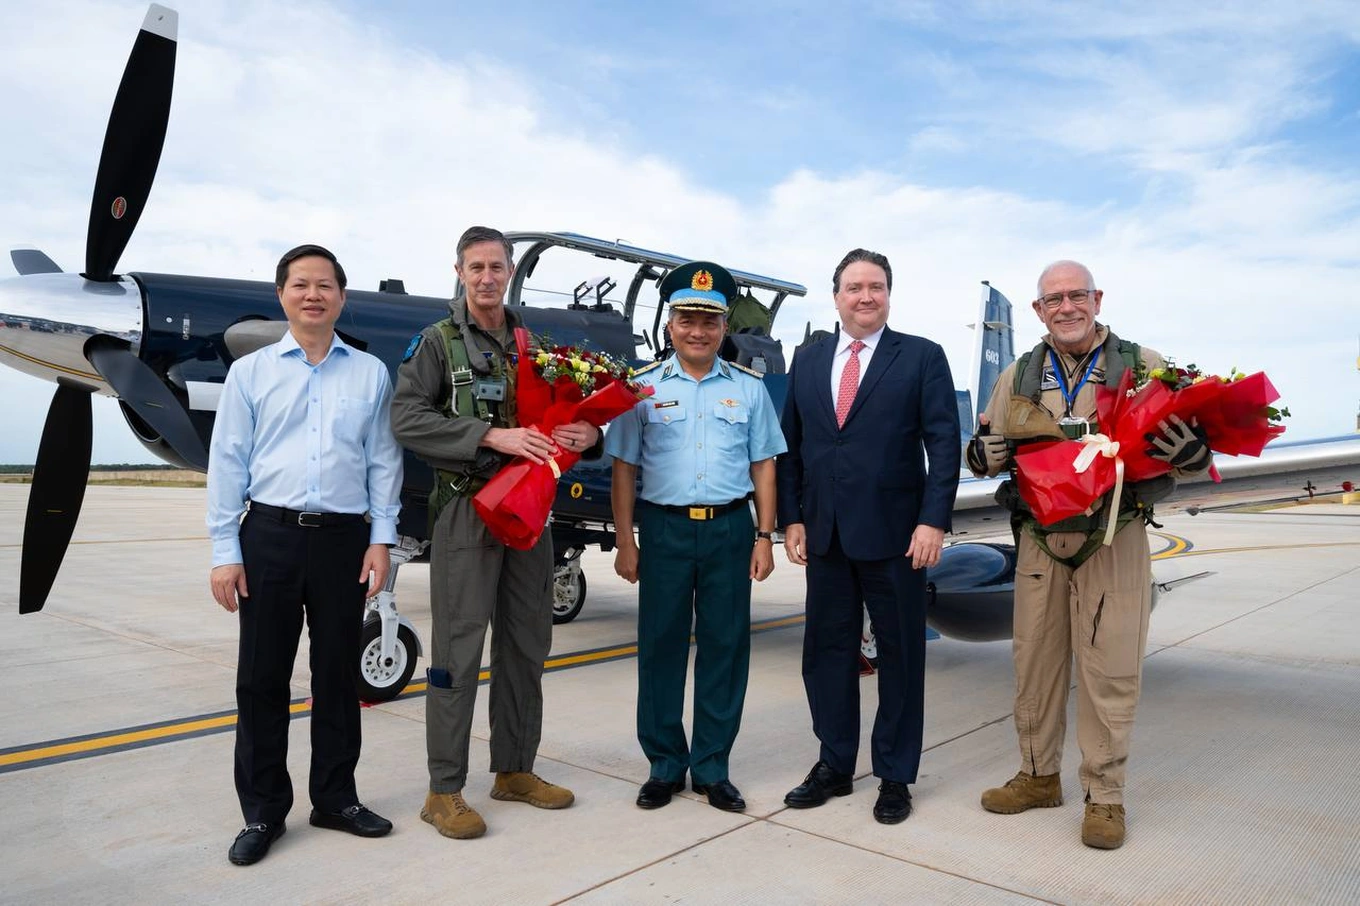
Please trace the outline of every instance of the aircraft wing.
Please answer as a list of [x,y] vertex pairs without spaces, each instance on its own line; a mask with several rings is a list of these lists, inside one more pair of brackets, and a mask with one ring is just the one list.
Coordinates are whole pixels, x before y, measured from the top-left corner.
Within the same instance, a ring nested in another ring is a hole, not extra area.
[[[1173,495],[1157,504],[1158,512],[1165,513],[1289,501],[1352,490],[1360,483],[1360,435],[1271,445],[1258,457],[1215,455],[1215,464],[1222,480],[1215,484],[1206,473],[1180,481]],[[965,478],[960,483],[953,518],[952,541],[968,540],[970,536],[1009,531],[1009,516],[992,498],[1002,480]]]

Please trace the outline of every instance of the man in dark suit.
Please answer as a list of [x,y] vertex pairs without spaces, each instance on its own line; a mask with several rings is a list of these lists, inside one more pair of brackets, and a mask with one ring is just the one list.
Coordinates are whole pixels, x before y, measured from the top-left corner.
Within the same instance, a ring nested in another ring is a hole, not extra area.
[[872,769],[881,782],[873,817],[885,824],[901,823],[912,811],[908,784],[915,782],[922,748],[925,638],[925,569],[938,563],[945,532],[949,530],[960,469],[960,430],[952,378],[942,348],[935,342],[887,329],[892,276],[886,256],[856,248],[840,262],[833,276],[834,301],[842,324],[841,331],[798,352],[791,365],[782,422],[789,450],[777,463],[778,513],[789,561],[807,567],[806,621],[802,672],[821,756],[804,782],[784,797],[787,805],[806,809],[851,792],[860,734],[858,657],[862,625],[861,602],[868,608],[879,650],[879,705],[872,733]]

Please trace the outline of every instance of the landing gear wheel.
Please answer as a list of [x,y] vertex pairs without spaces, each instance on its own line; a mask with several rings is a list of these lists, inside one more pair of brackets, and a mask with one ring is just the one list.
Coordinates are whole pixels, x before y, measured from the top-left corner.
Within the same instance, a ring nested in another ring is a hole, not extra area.
[[878,652],[875,633],[866,611],[864,616],[860,649],[861,656],[869,666],[876,669],[878,665]]
[[568,623],[579,614],[583,606],[587,591],[587,585],[584,573],[578,568],[573,568],[573,564],[563,564],[555,569],[553,587],[553,624],[558,625]]
[[385,662],[382,657],[382,620],[375,618],[365,621],[361,632],[359,661],[357,671],[357,683],[360,701],[372,704],[390,701],[399,695],[409,682],[416,664],[418,647],[416,637],[409,627],[400,624],[391,659]]

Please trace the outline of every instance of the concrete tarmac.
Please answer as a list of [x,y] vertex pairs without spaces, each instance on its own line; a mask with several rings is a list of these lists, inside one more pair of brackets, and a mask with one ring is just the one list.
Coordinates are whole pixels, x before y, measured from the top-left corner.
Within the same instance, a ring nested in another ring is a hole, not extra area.
[[[635,738],[636,663],[626,650],[635,640],[636,589],[613,576],[611,554],[587,553],[588,598],[580,617],[556,629],[552,657],[623,648],[607,659],[587,655],[545,676],[546,714],[537,773],[576,791],[576,806],[556,813],[489,799],[485,685],[479,698],[466,797],[490,825],[484,839],[445,840],[417,817],[426,787],[423,693],[366,709],[358,786],[365,803],[397,824],[390,837],[369,841],[307,825],[308,719],[304,708],[292,725],[289,761],[298,798],[284,835],[263,862],[244,869],[227,863],[226,850],[242,823],[231,780],[237,621],[210,600],[202,489],[91,487],[75,537],[44,613],[20,617],[16,598],[27,486],[3,485],[0,492],[0,797],[7,828],[0,850],[0,902],[555,903],[1360,903],[1360,841],[1354,810],[1360,785],[1360,507],[1311,505],[1247,514],[1217,512],[1169,517],[1162,532],[1184,551],[1153,564],[1159,581],[1208,570],[1214,574],[1165,594],[1153,616],[1129,770],[1127,843],[1109,853],[1083,847],[1073,717],[1064,762],[1065,806],[1008,817],[982,811],[978,794],[1017,771],[1009,643],[928,643],[926,747],[911,818],[891,828],[873,822],[867,739],[877,692],[873,678],[863,681],[863,746],[854,794],[802,812],[781,802],[818,757],[799,675],[804,577],[779,554],[774,575],[755,589],[750,690],[731,775],[750,805],[745,814],[720,813],[690,791],[663,809],[646,813],[632,803],[648,769]],[[403,566],[397,604],[428,640],[428,567]],[[306,639],[294,675],[294,696],[306,698]]]

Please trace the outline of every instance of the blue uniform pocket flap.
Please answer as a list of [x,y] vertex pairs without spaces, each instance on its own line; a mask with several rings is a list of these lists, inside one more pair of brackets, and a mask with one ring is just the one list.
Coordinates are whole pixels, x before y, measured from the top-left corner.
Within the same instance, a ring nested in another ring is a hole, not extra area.
[[658,408],[654,406],[647,410],[648,414],[648,422],[652,424],[669,424],[686,420],[687,410],[678,406]]
[[724,400],[714,406],[714,416],[730,424],[747,423],[749,415],[746,406],[738,401]]

